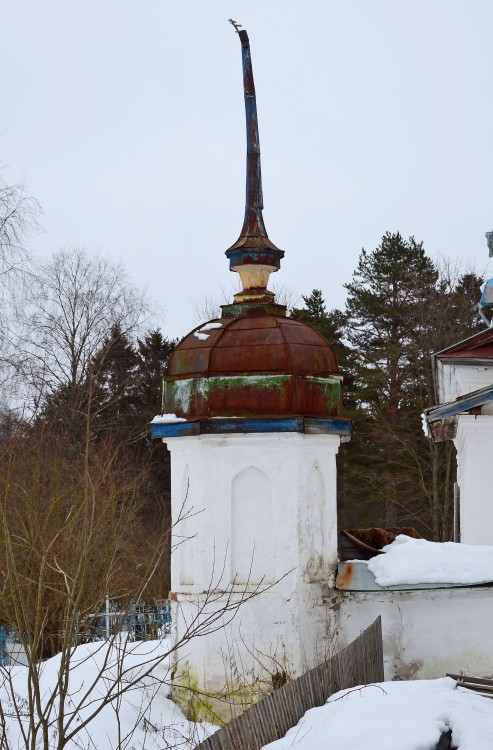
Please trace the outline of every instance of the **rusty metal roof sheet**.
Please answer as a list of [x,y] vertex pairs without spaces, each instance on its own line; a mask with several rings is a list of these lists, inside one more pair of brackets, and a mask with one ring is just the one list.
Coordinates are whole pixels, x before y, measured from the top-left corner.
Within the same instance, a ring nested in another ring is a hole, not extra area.
[[485,359],[489,360],[493,359],[493,328],[487,328],[478,332],[435,353],[433,356],[441,360],[449,361],[452,360]]

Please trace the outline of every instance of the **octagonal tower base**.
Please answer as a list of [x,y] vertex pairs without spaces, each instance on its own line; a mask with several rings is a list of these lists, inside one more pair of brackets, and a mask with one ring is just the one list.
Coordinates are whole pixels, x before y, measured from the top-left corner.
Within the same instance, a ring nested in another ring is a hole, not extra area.
[[[302,674],[332,652],[332,635],[323,601],[337,564],[336,456],[341,438],[334,428],[334,420],[326,420],[330,433],[279,432],[231,434],[203,434],[163,438],[171,453],[173,535],[171,592],[174,642],[177,646],[174,661],[174,689],[184,684],[197,691],[198,703],[225,719],[230,717],[237,702],[241,709],[279,681]],[[155,425],[165,431],[172,426]],[[187,423],[178,426],[186,432]],[[340,431],[347,425],[341,420]]]

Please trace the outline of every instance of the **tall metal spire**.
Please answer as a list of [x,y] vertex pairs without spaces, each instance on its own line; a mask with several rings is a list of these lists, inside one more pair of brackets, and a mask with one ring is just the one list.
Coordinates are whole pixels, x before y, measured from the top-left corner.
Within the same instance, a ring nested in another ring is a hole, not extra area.
[[229,19],[240,39],[242,51],[243,74],[247,143],[246,188],[246,200],[244,222],[239,239],[226,251],[230,264],[230,269],[239,273],[242,281],[243,291],[235,296],[235,302],[273,302],[274,294],[266,289],[270,274],[279,269],[284,252],[275,246],[268,237],[262,214],[263,201],[260,150],[256,98],[248,32],[240,29],[240,25]]

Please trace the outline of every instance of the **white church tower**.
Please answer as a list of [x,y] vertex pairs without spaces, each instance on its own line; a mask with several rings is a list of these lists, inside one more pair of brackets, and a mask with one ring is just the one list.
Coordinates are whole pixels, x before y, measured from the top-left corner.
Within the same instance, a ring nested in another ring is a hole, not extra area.
[[[171,452],[173,539],[171,568],[174,636],[179,642],[203,623],[204,631],[214,631],[186,642],[176,651],[176,680],[188,675],[190,683],[209,696],[221,690],[239,667],[244,677],[265,677],[270,671],[297,675],[316,665],[330,650],[330,625],[326,619],[325,595],[337,563],[336,456],[340,442],[350,436],[350,422],[341,418],[341,381],[335,356],[329,342],[309,325],[286,317],[286,307],[275,302],[274,294],[266,288],[271,273],[278,270],[284,253],[269,240],[262,216],[263,205],[256,101],[248,35],[240,30],[247,130],[247,167],[245,219],[239,239],[226,251],[231,270],[240,273],[243,288],[229,305],[223,306],[221,318],[202,325],[182,339],[171,358],[164,384],[164,414],[152,424],[152,437],[162,438]],[[216,612],[219,619],[210,627]]]

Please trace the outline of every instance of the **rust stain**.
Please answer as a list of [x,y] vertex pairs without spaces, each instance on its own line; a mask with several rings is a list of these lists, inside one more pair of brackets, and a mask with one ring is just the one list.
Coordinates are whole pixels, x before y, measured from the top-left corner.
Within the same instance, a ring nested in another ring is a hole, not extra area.
[[186,400],[180,396],[180,380],[166,379],[164,392],[164,406],[165,412],[189,419],[209,419],[215,417],[276,417],[301,416],[315,418],[336,418],[341,416],[340,382],[334,381],[313,382],[302,374],[263,374],[249,379],[248,375],[194,378],[183,381],[187,383],[188,391]]
[[352,582],[354,571],[354,565],[351,563],[345,563],[342,572],[337,576],[336,585],[337,588],[343,590],[349,588]]

